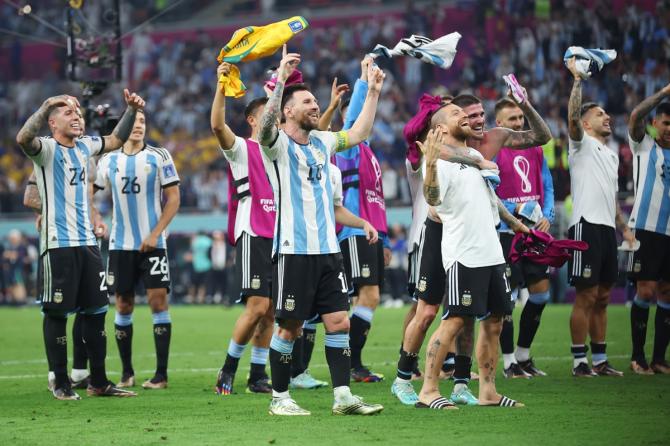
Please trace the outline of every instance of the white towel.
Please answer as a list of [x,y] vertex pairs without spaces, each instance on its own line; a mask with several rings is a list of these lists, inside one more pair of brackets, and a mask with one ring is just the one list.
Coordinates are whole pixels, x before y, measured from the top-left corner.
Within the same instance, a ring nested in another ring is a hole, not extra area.
[[617,56],[616,50],[588,49],[576,46],[571,46],[566,51],[564,55],[564,61],[567,66],[567,62],[571,57],[576,57],[576,68],[582,78],[586,79],[602,70],[605,64],[612,62]]
[[452,64],[457,51],[456,48],[458,42],[462,36],[458,32],[454,32],[439,38],[434,41],[426,37],[417,35],[412,35],[408,38],[402,38],[392,50],[382,45],[377,44],[371,54],[373,57],[384,56],[390,58],[396,56],[410,56],[418,59],[423,62],[433,64],[445,69],[449,68]]

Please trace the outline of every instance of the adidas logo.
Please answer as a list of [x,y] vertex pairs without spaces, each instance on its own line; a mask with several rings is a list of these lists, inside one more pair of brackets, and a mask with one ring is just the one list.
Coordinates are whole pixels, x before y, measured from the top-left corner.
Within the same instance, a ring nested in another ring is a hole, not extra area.
[[288,240],[285,240],[283,244],[284,247],[286,247],[290,246],[290,242],[289,244]]

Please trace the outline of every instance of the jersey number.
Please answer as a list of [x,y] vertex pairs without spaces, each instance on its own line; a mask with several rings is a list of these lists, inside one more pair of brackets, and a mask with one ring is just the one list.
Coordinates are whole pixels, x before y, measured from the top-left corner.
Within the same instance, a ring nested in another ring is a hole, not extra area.
[[315,164],[317,165],[313,165],[309,166],[308,180],[312,182],[320,181],[322,178],[322,173],[323,165],[321,164]]
[[342,292],[344,293],[348,293],[348,287],[347,285],[345,276],[343,272],[340,272],[338,276],[339,280],[340,279],[342,287]]
[[100,287],[100,291],[107,291],[106,280],[106,272],[103,271],[98,273],[101,279]]
[[124,184],[122,190],[122,194],[132,194],[130,193],[136,194],[140,192],[140,186],[137,182],[137,176],[133,177],[122,177]]
[[81,169],[74,167],[76,168],[69,168],[70,172],[72,172],[72,176],[70,180],[70,185],[76,186],[77,185],[83,183],[85,183],[85,169]]
[[168,269],[167,257],[151,257],[148,259],[152,264],[150,271],[150,275],[159,275],[164,274],[162,275],[168,274],[169,268]]

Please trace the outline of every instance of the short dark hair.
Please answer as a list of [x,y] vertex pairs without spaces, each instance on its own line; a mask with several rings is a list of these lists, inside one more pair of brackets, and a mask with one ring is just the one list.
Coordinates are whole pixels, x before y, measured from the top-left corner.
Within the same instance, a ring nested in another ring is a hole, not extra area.
[[580,110],[580,117],[582,117],[590,110],[594,108],[599,107],[599,104],[594,102],[588,102],[583,104]]
[[467,107],[474,104],[480,104],[481,100],[475,96],[470,94],[459,94],[451,100],[451,104],[453,104],[463,108]]
[[662,114],[664,114],[670,117],[670,102],[661,102],[657,107],[655,113],[656,118]]
[[245,119],[247,119],[256,112],[258,108],[266,104],[269,99],[268,97],[260,97],[256,98],[249,102],[245,108],[244,113]]
[[283,111],[285,105],[293,96],[296,92],[301,91],[306,91],[310,92],[309,87],[303,83],[298,83],[300,84],[295,84],[285,87],[282,98],[281,103],[281,110]]
[[517,108],[518,106],[514,101],[508,98],[502,98],[496,102],[494,109],[494,114],[497,116],[498,113],[502,110],[506,108]]

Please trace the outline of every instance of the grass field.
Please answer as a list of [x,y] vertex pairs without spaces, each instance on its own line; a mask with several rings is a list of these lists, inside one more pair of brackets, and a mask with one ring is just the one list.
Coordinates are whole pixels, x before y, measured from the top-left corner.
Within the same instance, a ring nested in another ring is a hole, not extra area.
[[[336,417],[329,414],[333,395],[329,389],[293,391],[294,399],[314,414],[310,417],[280,418],[267,415],[269,399],[265,396],[244,394],[242,386],[248,369],[248,350],[241,362],[236,395],[217,397],[212,390],[217,371],[223,361],[233,322],[241,310],[216,307],[173,307],[171,311],[174,326],[170,365],[170,388],[165,391],[143,391],[134,399],[94,399],[82,395],[82,401],[62,402],[54,400],[46,390],[46,366],[41,335],[41,316],[37,308],[0,309],[0,445],[31,444],[107,444],[130,445],[157,444],[356,444],[468,444],[585,444],[666,445],[670,443],[670,376],[639,377],[626,372],[625,378],[574,379],[570,374],[568,322],[570,307],[555,305],[547,308],[533,350],[538,365],[550,374],[547,378],[507,381],[499,374],[498,387],[504,394],[524,402],[528,407],[515,409],[473,407],[447,412],[420,411],[401,405],[389,392],[395,369],[401,321],[407,309],[379,309],[363,359],[388,378],[382,383],[353,385],[353,392],[386,407],[378,417]],[[151,322],[148,308],[140,306],[135,313],[134,365],[139,382],[151,376],[154,364]],[[610,308],[608,355],[616,366],[627,370],[630,345],[628,310],[620,305]],[[329,379],[322,346],[323,334],[320,327],[311,371],[317,378]],[[115,341],[109,337],[107,366],[111,380],[118,380],[120,367]],[[445,381],[442,392],[448,396],[452,384]],[[109,333],[113,332],[111,313],[107,318]]]

